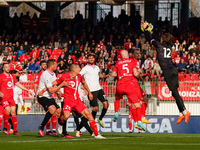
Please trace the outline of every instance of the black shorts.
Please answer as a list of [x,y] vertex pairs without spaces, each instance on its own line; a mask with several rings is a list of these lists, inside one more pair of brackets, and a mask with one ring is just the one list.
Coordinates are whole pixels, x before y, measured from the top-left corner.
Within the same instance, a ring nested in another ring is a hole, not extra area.
[[178,88],[179,87],[178,76],[178,70],[174,67],[166,70],[163,70],[164,77],[168,87],[169,87],[170,91],[171,91]]
[[52,105],[54,105],[56,108],[57,109],[61,107],[56,103],[54,98],[49,99],[45,97],[41,97],[37,96],[38,100],[38,102],[42,105],[46,112],[48,111],[48,107]]
[[[94,107],[98,106],[98,104],[97,97],[102,103],[108,100],[107,99],[107,98],[103,90],[101,88],[100,90],[92,92],[91,92],[93,96],[93,100],[90,100],[90,106]],[[88,98],[89,100],[89,97]]]

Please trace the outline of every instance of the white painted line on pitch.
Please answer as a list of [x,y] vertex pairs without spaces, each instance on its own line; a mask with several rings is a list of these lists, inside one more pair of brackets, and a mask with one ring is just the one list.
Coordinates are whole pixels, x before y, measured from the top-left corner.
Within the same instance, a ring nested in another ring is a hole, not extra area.
[[[64,142],[79,141],[94,140],[101,140],[103,139],[88,138],[77,139],[69,138],[65,138],[63,139],[56,139],[58,140],[53,139],[49,140],[51,139],[47,140],[38,140],[24,141],[2,141],[5,143],[27,143],[42,142],[58,142],[59,141]],[[108,138],[105,139],[115,139],[126,138],[124,137],[110,137]],[[67,141],[65,140],[69,139],[69,141]]]

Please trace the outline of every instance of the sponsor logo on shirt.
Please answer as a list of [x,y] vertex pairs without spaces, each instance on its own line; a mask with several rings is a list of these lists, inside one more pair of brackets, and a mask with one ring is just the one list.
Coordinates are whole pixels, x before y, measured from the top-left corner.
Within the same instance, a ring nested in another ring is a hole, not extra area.
[[10,80],[7,84],[8,87],[12,87],[12,82]]

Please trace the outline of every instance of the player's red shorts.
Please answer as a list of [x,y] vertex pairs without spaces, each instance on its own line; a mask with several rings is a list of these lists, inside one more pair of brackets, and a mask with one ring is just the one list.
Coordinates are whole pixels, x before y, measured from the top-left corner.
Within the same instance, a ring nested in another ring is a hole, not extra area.
[[5,100],[3,99],[0,103],[0,105],[4,107],[5,108],[9,106],[12,107],[12,106],[16,106],[14,99],[9,100]]
[[65,100],[64,99],[63,111],[70,111],[70,113],[73,109],[79,113],[80,113],[85,109],[88,107],[79,99],[73,102]]
[[129,100],[130,103],[139,103],[140,101],[138,97],[138,94],[136,93],[137,91],[137,86],[135,86],[135,83],[137,82],[128,81],[130,82],[122,82],[117,84],[116,89],[115,98],[118,100],[122,99],[124,94],[125,95],[126,95]]

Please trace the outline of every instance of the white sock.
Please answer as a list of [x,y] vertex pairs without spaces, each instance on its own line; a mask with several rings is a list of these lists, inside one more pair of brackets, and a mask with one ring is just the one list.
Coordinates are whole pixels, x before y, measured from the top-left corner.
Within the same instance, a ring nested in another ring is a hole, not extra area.
[[50,132],[50,130],[46,130],[46,132]]
[[142,117],[142,120],[146,118],[144,117]]
[[187,112],[187,110],[185,110],[182,112],[185,116]]

